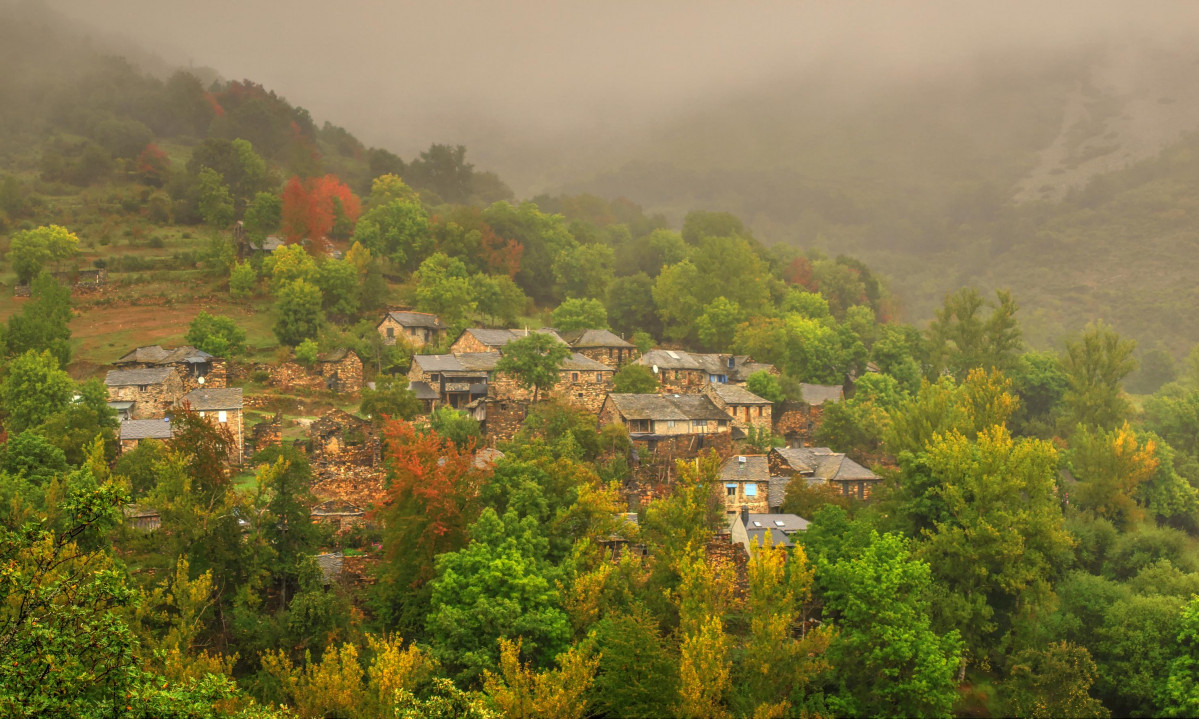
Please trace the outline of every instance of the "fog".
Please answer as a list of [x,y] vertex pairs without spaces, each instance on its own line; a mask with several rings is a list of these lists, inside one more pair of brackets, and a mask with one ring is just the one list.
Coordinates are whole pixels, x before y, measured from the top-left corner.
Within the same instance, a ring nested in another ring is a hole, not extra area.
[[[1146,39],[1174,42],[1197,35],[1199,12],[1192,3],[996,2],[987,4],[955,2],[719,3],[669,0],[577,3],[349,0],[333,3],[308,0],[51,0],[48,5],[104,34],[127,37],[173,64],[211,67],[227,78],[256,80],[310,110],[317,120],[343,125],[367,142],[410,156],[433,142],[465,143],[477,164],[497,169],[523,194],[600,164],[638,138],[674,118],[747,89],[785,87],[796,78],[819,77],[851,99],[916,81],[969,72],[977,58],[1011,57],[1013,63],[1114,42],[1134,44]],[[577,160],[580,166],[568,171],[562,166]]]

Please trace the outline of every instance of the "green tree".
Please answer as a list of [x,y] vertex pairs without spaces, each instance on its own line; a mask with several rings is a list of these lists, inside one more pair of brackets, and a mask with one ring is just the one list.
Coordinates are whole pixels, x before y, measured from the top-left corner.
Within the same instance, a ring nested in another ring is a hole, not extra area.
[[480,422],[470,414],[450,407],[443,406],[434,410],[429,417],[429,427],[440,439],[453,444],[465,451],[477,446],[482,438]]
[[563,294],[569,298],[603,298],[613,277],[614,251],[606,244],[576,244],[561,251],[555,259],[553,265],[553,273]]
[[453,146],[434,143],[428,150],[421,152],[419,157],[410,162],[404,176],[415,187],[430,190],[444,202],[461,204],[466,202],[472,194],[474,173],[473,164],[465,162],[466,148],[461,145]]
[[627,717],[631,719],[652,719],[669,715],[678,701],[678,669],[675,655],[655,620],[644,608],[637,607],[627,614],[618,614],[600,621],[595,627],[596,644],[601,658],[594,688],[596,706],[607,715]]
[[229,317],[220,315],[213,315],[203,311],[191,321],[185,340],[198,349],[218,357],[232,357],[242,355],[246,349],[246,333],[236,321]]
[[957,697],[955,671],[960,663],[961,643],[955,630],[939,636],[932,629],[928,596],[932,585],[929,564],[911,557],[900,537],[875,533],[860,555],[820,564],[817,571],[824,587],[825,606],[839,631],[829,650],[830,660],[836,671],[839,691],[828,699],[835,711],[853,716],[901,715],[906,716],[949,716]]
[[248,262],[241,262],[234,265],[230,273],[229,283],[230,295],[235,299],[247,299],[253,296],[258,289],[259,279],[257,270]]
[[37,486],[44,486],[54,477],[66,473],[68,469],[67,460],[62,450],[52,444],[41,435],[31,430],[26,430],[8,440],[4,447],[0,469],[12,475],[21,475]]
[[633,363],[628,363],[614,374],[612,392],[617,393],[648,394],[657,393],[661,388],[657,377],[649,366]]
[[785,397],[782,387],[777,376],[765,370],[760,370],[749,375],[746,379],[746,389],[751,393],[777,404],[783,401]]
[[1139,488],[1153,477],[1158,467],[1155,443],[1151,440],[1142,442],[1126,424],[1110,432],[1094,431],[1082,427],[1071,437],[1071,447],[1067,456],[1070,469],[1079,482],[1070,489],[1070,500],[1081,508],[1090,510],[1114,522],[1119,527],[1126,528],[1143,518],[1143,511],[1136,500]]
[[534,391],[533,401],[537,402],[541,391],[552,387],[558,382],[560,368],[564,360],[570,356],[570,349],[556,337],[547,333],[534,332],[512,341],[505,345],[502,355],[496,366],[497,371],[511,376],[521,386]]
[[271,192],[258,192],[247,206],[244,215],[244,225],[247,235],[255,246],[261,247],[266,237],[279,231],[282,221],[282,200],[278,194]]
[[472,279],[478,311],[491,319],[493,326],[512,326],[529,305],[530,300],[515,282],[506,275],[489,275],[478,273]]
[[15,233],[10,240],[8,257],[16,274],[18,283],[29,284],[47,264],[52,263],[56,265],[61,261],[74,257],[78,251],[78,237],[65,228],[57,225],[49,225]]
[[498,639],[521,637],[524,653],[538,666],[546,667],[565,646],[570,636],[570,624],[553,583],[559,572],[543,560],[547,544],[533,519],[518,520],[511,510],[502,518],[488,507],[471,528],[471,542],[466,548],[437,557],[437,576],[432,585],[432,610],[427,620],[433,654],[463,681],[474,681],[486,670],[495,670],[499,660]]
[[196,187],[198,195],[198,209],[205,222],[218,229],[223,229],[231,224],[235,216],[233,198],[228,188],[220,174],[211,168],[205,167],[200,170],[196,180]]
[[1192,597],[1182,608],[1177,641],[1181,651],[1170,663],[1169,673],[1162,690],[1160,703],[1166,716],[1186,717],[1199,715],[1199,597]]
[[704,307],[703,312],[696,321],[696,329],[700,340],[708,350],[719,352],[727,351],[732,344],[737,326],[743,320],[743,314],[738,304],[723,297],[718,297]]
[[1111,714],[1097,699],[1090,696],[1089,691],[1097,676],[1097,667],[1086,648],[1064,642],[1056,642],[1043,648],[1033,647],[1023,649],[1012,657],[1007,678],[1001,686],[1001,692],[1007,709],[1014,716],[1050,719],[1057,717],[1104,719]]
[[559,254],[573,247],[576,243],[570,233],[562,216],[543,213],[532,202],[524,202],[517,207],[505,202],[498,202],[485,209],[481,217],[500,239],[515,241],[523,248],[519,270],[514,278],[523,291],[539,304],[548,305],[560,299],[553,273],[553,263]]
[[294,356],[297,362],[305,366],[310,368],[315,365],[319,355],[319,346],[317,342],[310,337],[301,342],[295,347]]
[[901,390],[899,382],[893,376],[871,373],[856,380],[853,397],[837,402],[825,403],[820,424],[815,436],[822,445],[839,448],[839,450],[871,456],[880,453],[891,426],[891,417],[907,399],[907,394]]
[[359,273],[356,267],[346,260],[325,259],[319,266],[317,284],[321,291],[326,312],[337,317],[347,318],[356,314],[360,306],[360,294]]
[[1103,429],[1113,429],[1129,415],[1130,407],[1123,393],[1121,383],[1137,366],[1133,357],[1135,342],[1123,339],[1110,327],[1101,323],[1090,323],[1081,335],[1067,342],[1067,352],[1062,358],[1062,365],[1067,377],[1067,387],[1062,400],[1064,412],[1063,420],[1068,428],[1079,424],[1096,426]]
[[608,325],[607,312],[602,302],[596,299],[586,299],[572,298],[563,301],[553,312],[552,320],[556,329],[563,332],[585,329],[607,329]]
[[311,491],[312,473],[306,456],[293,446],[268,447],[254,456],[253,463],[270,470],[259,472],[258,495],[266,511],[258,517],[258,523],[273,552],[270,570],[279,591],[281,606],[287,606],[288,596],[299,589],[301,572],[308,560],[317,551],[322,535],[321,527],[311,521],[311,508],[317,501]]
[[318,287],[304,280],[295,280],[284,286],[278,294],[275,310],[277,315],[274,332],[280,343],[295,346],[305,340],[317,337],[324,322],[321,291]]
[[132,499],[137,500],[151,492],[156,487],[158,468],[166,462],[166,451],[163,443],[156,440],[141,440],[134,449],[122,453],[113,469],[113,473],[129,481]]
[[661,332],[661,325],[654,301],[653,292],[654,282],[645,272],[626,277],[617,277],[608,287],[605,304],[610,324],[615,330],[625,333],[641,330],[656,334]]
[[359,411],[377,423],[381,423],[386,418],[394,418],[410,420],[423,411],[423,403],[407,388],[408,382],[407,377],[392,375],[377,375],[374,389],[367,387],[363,389]]
[[989,317],[983,317],[984,300],[974,288],[965,288],[956,293],[946,296],[943,307],[936,312],[936,317],[928,329],[930,360],[928,378],[933,381],[943,372],[962,380],[971,369],[1008,370],[1015,361],[1022,343],[1020,330],[1015,317],[1017,307],[1009,291],[998,291]]
[[457,325],[470,317],[476,309],[475,291],[466,268],[461,260],[449,257],[441,253],[435,253],[423,261],[414,275],[416,282],[415,296],[418,309],[436,314],[449,325]]
[[117,449],[116,433],[119,427],[116,411],[108,407],[108,390],[101,381],[94,379],[78,385],[74,397],[66,406],[53,413],[37,426],[37,431],[49,441],[65,453],[68,463],[81,466],[95,449],[95,441],[100,440],[104,461],[110,462],[115,458]]
[[10,432],[16,434],[40,424],[52,415],[66,408],[76,391],[76,386],[67,373],[59,368],[58,361],[47,351],[37,352],[30,350],[16,358],[9,364],[6,377],[0,384],[0,402],[7,413],[7,427]]
[[[371,207],[360,219],[355,228],[353,239],[377,255],[390,259],[397,266],[411,271],[419,266],[433,251],[434,241],[427,213],[415,197],[396,197]],[[379,184],[383,178],[377,178],[375,182],[379,191],[378,200],[400,191],[385,184]],[[376,191],[372,188],[372,203],[376,198]]]
[[50,351],[64,368],[70,363],[71,354],[69,322],[72,318],[72,304],[69,289],[58,282],[52,275],[43,271],[34,279],[31,289],[31,300],[25,304],[20,314],[13,314],[9,319],[4,341],[6,351],[9,356],[20,355],[27,351]]

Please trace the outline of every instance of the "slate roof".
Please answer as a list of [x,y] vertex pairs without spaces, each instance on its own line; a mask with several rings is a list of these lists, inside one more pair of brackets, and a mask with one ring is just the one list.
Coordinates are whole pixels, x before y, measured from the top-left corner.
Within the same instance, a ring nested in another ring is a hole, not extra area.
[[265,252],[271,252],[286,244],[286,239],[276,235],[272,235],[265,237],[262,243],[262,250]]
[[762,482],[767,482],[771,479],[766,455],[737,455],[731,457],[722,464],[720,482],[741,482],[745,481]]
[[412,358],[425,372],[488,372],[493,371],[500,358],[498,354],[493,352],[484,352],[482,353],[462,353],[431,355],[416,355]]
[[469,328],[464,330],[464,334],[469,333],[478,341],[484,345],[498,349],[503,347],[510,341],[527,336],[530,332],[548,334],[565,343],[561,336],[555,331],[551,329],[535,329],[531,330],[519,329],[503,329]]
[[[649,366],[656,366],[660,369],[671,369],[701,371],[713,375],[724,375],[735,381],[744,381],[752,372],[774,369],[771,365],[753,362],[748,355],[739,355],[691,353],[679,350],[666,350],[658,349],[645,353],[637,362]],[[733,367],[728,366],[731,358]]]
[[575,352],[564,360],[559,369],[566,370],[598,371],[613,372],[613,368]]
[[172,428],[169,420],[162,418],[157,419],[125,420],[119,424],[119,436],[120,440],[161,439],[170,439],[172,435]]
[[729,416],[715,405],[708,397],[701,395],[674,395],[609,393],[608,398],[625,420],[729,420]]
[[138,347],[113,363],[118,365],[122,364],[139,363],[161,365],[174,364],[183,362],[200,363],[211,361],[214,356],[191,346],[184,346],[169,350],[157,345]]
[[771,546],[790,548],[793,544],[789,536],[781,530],[773,527],[765,528],[756,528],[750,527],[746,531],[750,546],[766,546],[767,542],[766,537],[768,533],[771,537]]
[[803,448],[776,448],[772,451],[776,453],[797,472],[812,475],[814,479],[830,481],[871,481],[880,480],[879,476],[841,453],[834,452],[828,448],[801,447]]
[[156,385],[166,381],[175,370],[170,367],[154,367],[124,370],[112,370],[107,373],[105,380],[106,386],[131,386]]
[[344,564],[344,557],[342,553],[338,552],[336,553],[324,553],[315,555],[314,560],[322,575],[322,580],[323,584],[330,584],[337,580],[342,572]]
[[242,409],[243,405],[242,388],[202,388],[193,390],[185,395],[179,403],[189,402],[192,409],[197,411]]
[[412,392],[420,400],[437,400],[440,396],[427,382],[419,381],[409,381],[408,390]]
[[786,495],[786,491],[791,480],[789,477],[772,477],[769,479],[768,492],[768,506],[771,508],[781,507],[785,500]]
[[771,405],[772,402],[756,395],[741,386],[721,383],[715,383],[711,385],[712,389],[726,404],[733,405]]
[[634,345],[608,330],[587,329],[558,333],[572,348],[613,348],[636,349]]
[[749,513],[747,531],[756,529],[771,528],[777,529],[788,534],[792,532],[806,530],[809,525],[809,521],[795,514],[761,514]]
[[803,401],[809,405],[818,406],[828,402],[842,401],[844,395],[842,386],[838,385],[823,385],[807,384],[801,383],[800,385]]
[[422,327],[434,329],[446,329],[446,325],[440,320],[438,316],[430,313],[417,312],[411,311],[394,311],[386,313],[385,318],[390,318],[399,324],[404,327]]
[[352,352],[347,348],[338,348],[322,354],[318,355],[317,360],[318,362],[327,363],[335,363],[343,360]]

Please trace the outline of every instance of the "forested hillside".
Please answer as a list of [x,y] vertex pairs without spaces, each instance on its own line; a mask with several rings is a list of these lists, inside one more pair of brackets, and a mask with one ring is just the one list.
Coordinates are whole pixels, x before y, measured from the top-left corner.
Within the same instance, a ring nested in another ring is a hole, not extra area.
[[[369,147],[257,83],[123,59],[36,13],[0,23],[0,236],[0,717],[432,717],[583,717],[1194,716],[1199,710],[1199,369],[1182,290],[1165,309],[1150,305],[1164,288],[1185,285],[1193,141],[1055,199],[1014,205],[972,169],[984,162],[1009,183],[1031,171],[1061,128],[1049,85],[1040,99],[994,77],[981,84],[991,101],[935,94],[946,124],[932,127],[904,115],[913,144],[841,172],[842,183],[798,176],[805,204],[777,188],[798,177],[783,166],[746,174],[687,170],[707,189],[666,214],[595,194],[547,194],[520,202],[499,176],[473,167],[463,146],[435,144],[413,158]],[[940,289],[928,323],[908,324],[887,279],[898,271],[843,252],[885,236],[918,280]],[[832,113],[812,126],[811,157],[833,168],[861,128],[833,128]],[[775,207],[822,238],[805,250],[751,227]],[[966,233],[986,275],[927,261]],[[1042,296],[1064,282],[1090,303],[1048,307]],[[967,285],[999,281],[1017,261],[1028,281],[991,293]],[[632,171],[603,179],[621,197],[643,191]],[[1061,350],[1030,349],[1052,326],[1066,332]],[[1093,255],[1119,247],[1124,261],[1100,274]],[[1152,333],[1140,346],[1103,317]],[[764,204],[717,210],[738,194]],[[1140,282],[1156,266],[1161,284]]]

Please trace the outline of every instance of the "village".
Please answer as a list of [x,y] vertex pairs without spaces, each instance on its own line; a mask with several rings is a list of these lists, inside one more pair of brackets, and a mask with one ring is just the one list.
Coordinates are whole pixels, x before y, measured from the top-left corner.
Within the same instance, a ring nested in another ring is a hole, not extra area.
[[[640,506],[670,493],[677,463],[714,453],[722,461],[719,482],[728,525],[714,539],[715,545],[737,545],[737,551],[722,550],[743,567],[752,547],[769,537],[774,546],[791,546],[790,535],[807,527],[808,519],[781,511],[789,487],[794,481],[829,490],[855,501],[867,501],[882,477],[834,449],[810,445],[826,405],[844,398],[844,386],[803,384],[803,400],[774,403],[747,390],[747,379],[756,371],[778,376],[778,369],[747,356],[654,349],[642,354],[637,347],[609,330],[582,330],[466,328],[442,355],[420,353],[447,340],[447,327],[436,315],[408,310],[386,311],[376,328],[384,345],[407,344],[414,351],[406,385],[427,415],[440,408],[451,408],[477,419],[484,440],[475,450],[480,462],[504,456],[496,448],[513,439],[535,401],[534,392],[497,368],[508,343],[534,333],[544,334],[569,349],[554,384],[536,402],[560,402],[594,416],[597,433],[605,426],[619,426],[630,440],[631,477],[620,489],[629,507],[624,519],[635,524]],[[313,471],[313,520],[341,533],[368,524],[371,507],[383,500],[386,471],[379,423],[335,407],[306,422],[277,411],[252,424],[246,418],[267,398],[234,385],[254,372],[268,371],[270,385],[351,402],[376,383],[366,382],[363,359],[347,348],[321,354],[310,368],[290,360],[268,368],[241,366],[191,347],[137,347],[115,361],[104,378],[110,407],[119,414],[119,450],[129,452],[148,439],[170,444],[172,412],[187,408],[229,433],[230,469],[241,470],[255,453],[288,440],[307,455]],[[661,391],[641,394],[613,392],[614,373],[633,363],[650,369]],[[132,506],[127,512],[139,528],[153,530],[158,522],[154,511]],[[320,555],[322,567],[341,566],[340,555]],[[627,542],[614,535],[610,546],[617,557]],[[774,438],[778,446],[754,446],[753,437]],[[299,436],[285,441],[284,425],[294,426]]]

